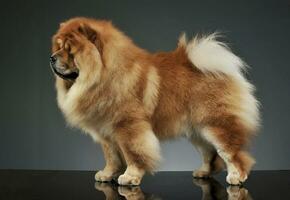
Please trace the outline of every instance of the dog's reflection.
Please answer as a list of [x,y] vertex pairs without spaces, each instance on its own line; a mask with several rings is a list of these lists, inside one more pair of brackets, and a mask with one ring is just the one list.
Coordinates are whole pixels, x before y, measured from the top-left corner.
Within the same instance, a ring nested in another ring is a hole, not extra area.
[[[212,178],[207,179],[193,179],[193,184],[201,188],[202,192],[202,200],[253,200],[249,193],[248,190],[243,187],[235,186],[228,186],[227,189],[220,184],[219,182]],[[131,200],[161,200],[161,198],[156,196],[152,194],[149,195],[144,193],[139,186],[119,186],[115,184],[111,183],[100,183],[95,183],[95,188],[99,191],[103,192],[107,200],[116,200],[120,199]],[[168,187],[168,191],[174,191],[174,187],[172,190]]]
[[193,183],[201,188],[202,192],[202,200],[248,200],[252,200],[252,198],[247,189],[243,187],[237,186],[228,186],[226,190],[218,181],[212,178],[208,178],[210,179],[193,179]]
[[98,190],[103,192],[106,198],[106,200],[117,200],[121,199],[132,200],[161,200],[161,199],[154,196],[155,195],[147,194],[145,195],[139,186],[117,186],[116,184],[108,183],[101,183],[97,182],[96,184],[95,182],[95,188]]

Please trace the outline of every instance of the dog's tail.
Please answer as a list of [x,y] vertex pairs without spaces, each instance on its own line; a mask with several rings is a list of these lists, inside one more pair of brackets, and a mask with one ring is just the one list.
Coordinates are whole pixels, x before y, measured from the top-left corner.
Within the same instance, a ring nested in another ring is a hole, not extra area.
[[205,74],[211,74],[219,76],[227,76],[232,78],[237,84],[241,92],[241,97],[239,113],[236,114],[245,122],[250,130],[253,130],[250,132],[256,132],[259,126],[259,104],[253,95],[255,87],[244,78],[243,73],[249,67],[243,60],[233,53],[230,49],[224,42],[216,40],[222,36],[218,33],[214,33],[209,35],[199,35],[194,37],[191,41],[187,42],[185,34],[182,34],[179,40],[178,49],[183,49],[183,51],[187,57],[187,58],[193,65],[195,67]]
[[247,64],[240,58],[233,53],[232,53],[230,49],[226,44],[222,42],[217,40],[218,38],[223,37],[218,33],[213,33],[209,35],[199,35],[195,36],[192,40],[188,42],[184,33],[183,33],[179,40],[178,46],[182,46],[185,47],[186,53],[190,61],[200,70],[204,73],[219,74],[225,74],[235,76],[246,70]]

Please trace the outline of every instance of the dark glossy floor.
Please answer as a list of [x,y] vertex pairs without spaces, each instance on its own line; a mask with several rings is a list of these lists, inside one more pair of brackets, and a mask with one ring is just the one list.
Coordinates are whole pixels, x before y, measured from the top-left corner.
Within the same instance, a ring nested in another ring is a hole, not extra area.
[[10,200],[27,199],[31,200],[44,199],[55,200],[59,199],[64,200],[100,200],[104,199],[111,200],[117,199],[138,200],[148,199],[153,200],[168,200],[191,199],[202,199],[206,200],[213,199],[229,199],[233,200],[260,199],[290,199],[290,171],[258,171],[252,172],[251,176],[243,187],[229,186],[225,183],[225,173],[218,175],[215,179],[199,180],[193,179],[190,172],[159,172],[153,176],[146,176],[143,181],[141,187],[119,187],[115,184],[109,183],[95,183],[94,178],[94,172],[78,171],[39,171],[17,170],[0,170],[0,199]]

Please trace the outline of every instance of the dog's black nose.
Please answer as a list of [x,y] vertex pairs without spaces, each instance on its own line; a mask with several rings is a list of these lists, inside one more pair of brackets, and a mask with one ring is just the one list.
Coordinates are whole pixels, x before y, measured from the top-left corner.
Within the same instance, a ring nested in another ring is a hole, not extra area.
[[58,59],[54,56],[50,56],[50,63],[54,64],[57,60]]

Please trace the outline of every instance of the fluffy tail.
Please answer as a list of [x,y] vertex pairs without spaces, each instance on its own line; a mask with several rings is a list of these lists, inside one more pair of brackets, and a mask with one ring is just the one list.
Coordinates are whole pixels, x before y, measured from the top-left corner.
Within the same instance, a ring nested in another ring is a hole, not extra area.
[[221,36],[215,33],[203,36],[196,36],[190,41],[188,43],[184,34],[180,37],[178,45],[179,47],[183,47],[188,58],[193,64],[198,69],[205,74],[225,75],[233,78],[236,82],[239,87],[241,95],[240,96],[241,107],[237,114],[245,123],[249,130],[254,133],[258,129],[260,120],[259,115],[259,104],[253,95],[255,87],[244,78],[243,73],[248,66],[243,60],[234,54],[226,44],[222,42],[217,40]]
[[224,74],[228,75],[235,76],[242,73],[247,67],[246,63],[240,58],[231,52],[228,46],[224,43],[217,40],[217,39],[222,36],[217,33],[211,33],[213,34],[202,36],[197,36],[187,43],[186,38],[184,33],[179,40],[179,46],[185,46],[186,52],[189,59],[198,69],[205,73]]

